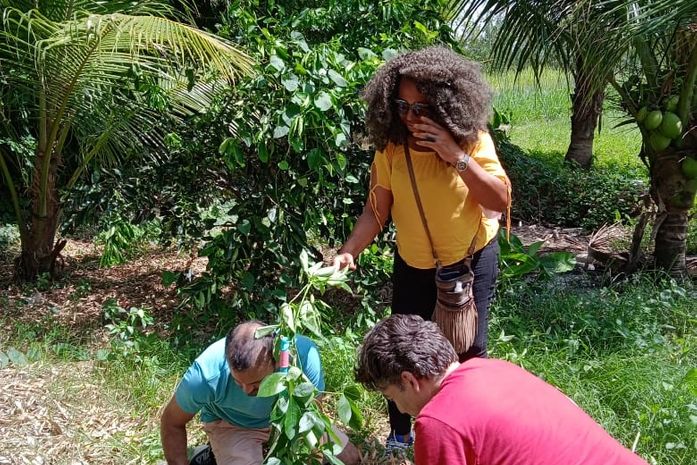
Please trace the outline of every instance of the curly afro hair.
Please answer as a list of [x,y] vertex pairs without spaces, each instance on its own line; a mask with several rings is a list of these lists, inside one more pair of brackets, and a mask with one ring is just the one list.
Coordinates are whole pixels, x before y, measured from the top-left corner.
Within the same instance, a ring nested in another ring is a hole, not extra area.
[[451,50],[444,47],[436,46],[401,54],[390,60],[380,67],[365,88],[362,95],[368,105],[366,119],[370,142],[379,150],[383,150],[389,142],[400,143],[406,141],[407,131],[396,110],[394,100],[397,96],[400,79],[405,78],[415,82],[418,90],[425,96],[433,107],[437,121],[448,129],[460,144],[469,145],[477,140],[478,131],[486,129],[491,110],[492,91],[483,78],[479,64],[467,60]]

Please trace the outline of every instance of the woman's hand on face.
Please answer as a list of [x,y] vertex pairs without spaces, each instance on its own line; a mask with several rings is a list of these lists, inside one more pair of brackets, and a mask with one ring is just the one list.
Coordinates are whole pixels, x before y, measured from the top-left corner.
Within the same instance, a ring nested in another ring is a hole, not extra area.
[[348,266],[349,270],[355,270],[356,266],[354,260],[353,255],[349,253],[340,253],[335,256],[333,264],[337,269],[341,270]]
[[417,139],[417,144],[421,146],[435,151],[441,159],[450,164],[455,164],[462,156],[463,151],[454,139],[451,133],[446,129],[428,117],[422,116],[420,124],[414,124],[416,131],[411,134]]

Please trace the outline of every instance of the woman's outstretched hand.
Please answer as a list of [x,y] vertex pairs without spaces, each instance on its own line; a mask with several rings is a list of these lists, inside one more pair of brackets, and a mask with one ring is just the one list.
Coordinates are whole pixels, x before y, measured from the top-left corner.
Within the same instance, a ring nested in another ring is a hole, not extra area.
[[356,266],[353,255],[349,253],[341,253],[336,255],[334,259],[333,264],[339,271],[347,267],[351,270],[355,270]]

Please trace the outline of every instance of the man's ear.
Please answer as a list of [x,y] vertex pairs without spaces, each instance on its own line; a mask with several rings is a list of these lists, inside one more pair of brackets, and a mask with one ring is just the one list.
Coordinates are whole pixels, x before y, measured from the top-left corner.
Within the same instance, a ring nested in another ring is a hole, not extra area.
[[412,389],[418,392],[420,390],[420,386],[418,378],[412,373],[407,371],[403,371],[400,376],[401,381],[403,386],[408,385],[412,387]]

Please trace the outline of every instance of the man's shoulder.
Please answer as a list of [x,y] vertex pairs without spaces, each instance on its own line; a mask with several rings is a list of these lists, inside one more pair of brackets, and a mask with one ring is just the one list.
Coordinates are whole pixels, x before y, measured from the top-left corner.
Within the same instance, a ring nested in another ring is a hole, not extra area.
[[296,335],[296,339],[295,340],[298,350],[308,350],[311,348],[317,348],[317,344],[310,338],[306,336],[302,335]]
[[225,356],[225,338],[222,338],[208,346],[195,360],[194,365],[197,365],[203,377],[206,381],[210,381],[219,378],[221,373],[222,372],[227,370],[227,364]]
[[463,363],[451,373],[443,381],[439,390],[424,407],[423,413],[431,417],[446,421],[455,413],[451,406],[463,402],[471,402],[479,408],[484,409],[490,401],[496,404],[496,397],[501,389],[510,389],[510,381],[515,381],[526,376],[526,372],[519,367],[503,360],[492,359],[474,358]]
[[311,359],[314,361],[319,361],[319,349],[316,343],[311,339],[305,336],[297,335],[295,341],[297,352],[299,357],[304,361]]

